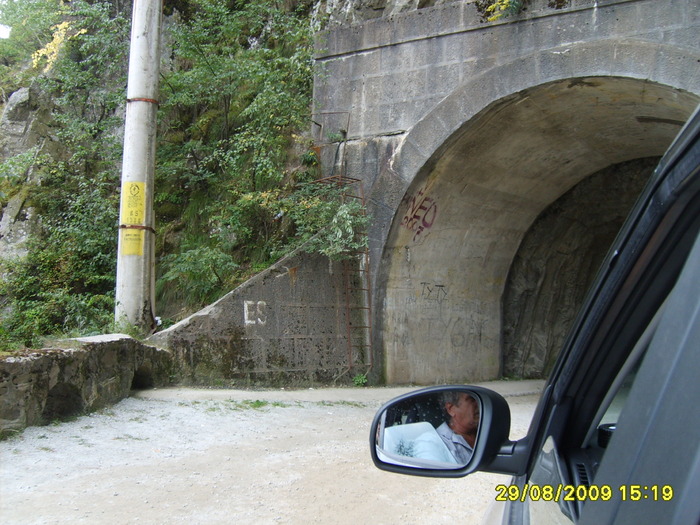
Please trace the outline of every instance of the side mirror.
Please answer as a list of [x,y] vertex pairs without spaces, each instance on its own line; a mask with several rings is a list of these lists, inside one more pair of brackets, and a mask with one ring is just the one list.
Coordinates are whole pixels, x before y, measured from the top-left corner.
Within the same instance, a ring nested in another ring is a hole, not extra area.
[[452,385],[422,389],[396,398],[384,405],[376,414],[370,432],[370,448],[373,461],[379,469],[413,475],[440,477],[460,477],[485,467],[494,459],[503,445],[507,444],[510,427],[510,411],[506,401],[500,394],[481,387]]

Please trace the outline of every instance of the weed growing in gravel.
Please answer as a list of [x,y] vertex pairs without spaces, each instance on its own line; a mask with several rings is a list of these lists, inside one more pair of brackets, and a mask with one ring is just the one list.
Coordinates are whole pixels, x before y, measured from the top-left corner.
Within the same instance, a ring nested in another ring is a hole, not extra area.
[[256,400],[243,400],[241,401],[230,399],[222,401],[211,401],[204,402],[200,401],[182,402],[178,402],[178,406],[185,407],[202,408],[209,413],[213,413],[228,410],[238,411],[247,410],[261,410],[272,407],[282,407],[280,408],[294,406],[288,403],[276,401]]
[[362,373],[358,374],[353,377],[353,382],[355,386],[359,387],[363,387],[367,385],[368,381],[366,374]]
[[117,440],[123,440],[142,441],[146,441],[149,439],[147,438],[142,438],[138,437],[128,434],[123,434],[125,435],[115,437],[112,439]]
[[0,442],[9,440],[19,435],[20,431],[13,429],[9,429],[7,430],[3,430],[0,434]]
[[321,401],[316,403],[321,406],[349,406],[357,408],[363,408],[367,406],[365,403],[354,401],[332,401],[334,402],[326,401]]
[[248,410],[246,409],[260,410],[264,408],[273,407],[287,407],[292,406],[286,403],[275,401],[272,402],[264,400],[245,400],[241,401],[231,400],[227,400],[230,404],[230,408],[237,410]]

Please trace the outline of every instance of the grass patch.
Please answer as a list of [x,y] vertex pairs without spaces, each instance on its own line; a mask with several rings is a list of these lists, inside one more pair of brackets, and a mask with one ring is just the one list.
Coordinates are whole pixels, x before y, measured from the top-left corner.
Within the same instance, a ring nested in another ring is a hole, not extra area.
[[12,429],[6,429],[1,431],[0,432],[0,442],[5,441],[7,441],[19,437],[23,431],[24,430]]
[[358,408],[366,408],[367,404],[355,401],[321,401],[316,403],[321,406],[348,406]]
[[128,434],[124,434],[124,435],[113,438],[115,440],[121,440],[140,441],[148,441],[148,438],[141,438]]
[[232,400],[228,400],[229,407],[235,410],[261,410],[265,408],[274,407],[288,407],[291,406],[287,403],[274,401],[272,402],[264,400],[246,400],[240,401]]

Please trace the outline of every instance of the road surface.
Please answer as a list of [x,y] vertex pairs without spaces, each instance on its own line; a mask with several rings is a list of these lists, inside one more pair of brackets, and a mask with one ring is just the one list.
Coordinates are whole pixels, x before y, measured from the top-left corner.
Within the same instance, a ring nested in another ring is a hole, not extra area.
[[[0,444],[0,521],[4,524],[257,524],[402,524],[478,523],[496,494],[495,484],[508,482],[507,476],[480,473],[460,479],[435,479],[397,475],[378,470],[372,464],[367,443],[372,416],[384,402],[413,388],[365,388],[246,391],[172,388],[141,391],[111,407],[69,422],[30,428]],[[512,411],[511,439],[525,436],[543,382],[537,381],[483,383],[506,396]]]

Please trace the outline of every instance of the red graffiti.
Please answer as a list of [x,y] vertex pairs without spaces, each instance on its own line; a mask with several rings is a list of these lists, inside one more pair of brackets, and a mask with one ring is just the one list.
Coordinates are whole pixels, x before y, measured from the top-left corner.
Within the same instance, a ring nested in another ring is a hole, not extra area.
[[414,234],[413,241],[415,242],[417,238],[427,230],[431,228],[435,221],[437,214],[437,204],[435,200],[425,195],[421,188],[417,194],[411,197],[405,197],[404,202],[408,204],[408,210],[401,222],[401,226],[415,233]]

